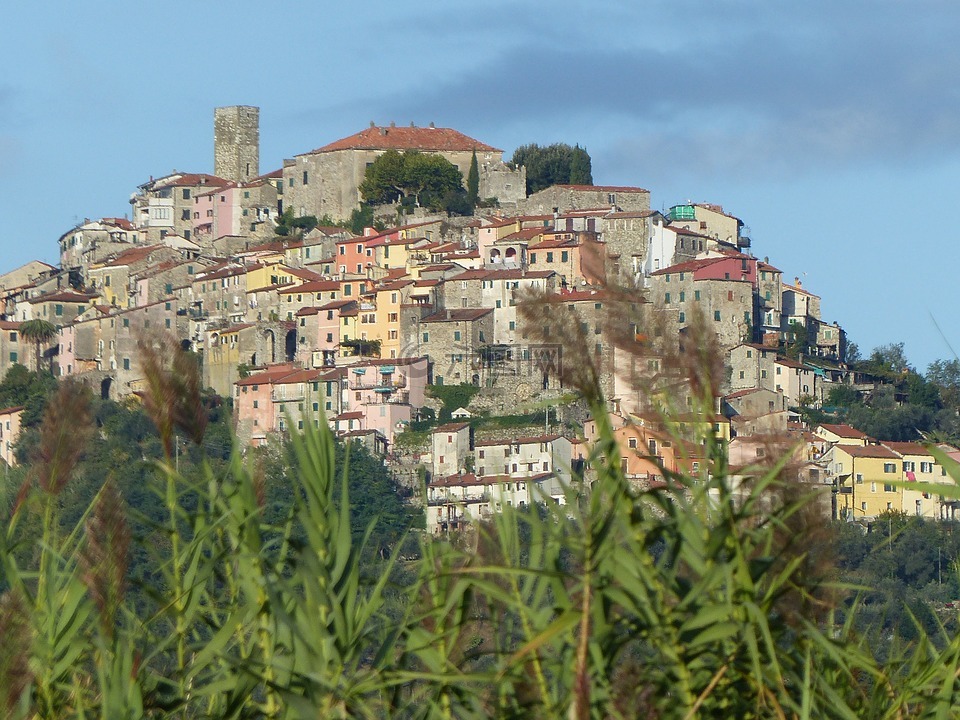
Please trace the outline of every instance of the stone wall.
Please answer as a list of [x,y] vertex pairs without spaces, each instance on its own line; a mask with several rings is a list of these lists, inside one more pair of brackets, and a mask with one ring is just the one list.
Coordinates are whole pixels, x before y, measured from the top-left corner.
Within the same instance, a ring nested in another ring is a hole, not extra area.
[[236,182],[246,182],[259,176],[259,108],[251,106],[216,107],[214,113],[214,175]]

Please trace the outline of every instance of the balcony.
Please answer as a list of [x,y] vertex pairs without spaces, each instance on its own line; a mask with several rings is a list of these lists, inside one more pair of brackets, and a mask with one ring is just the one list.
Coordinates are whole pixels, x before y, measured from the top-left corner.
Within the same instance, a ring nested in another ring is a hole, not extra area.
[[402,404],[409,404],[409,393],[405,391],[392,393],[377,393],[373,399],[363,403],[367,405]]
[[391,380],[391,376],[377,374],[368,378],[364,376],[355,376],[354,381],[349,386],[349,390],[373,390],[379,392],[391,392],[406,388],[407,384],[405,377],[399,377]]
[[480,494],[468,494],[461,497],[436,497],[430,498],[427,502],[428,506],[463,505],[467,504],[486,503],[490,501],[489,495],[485,492]]

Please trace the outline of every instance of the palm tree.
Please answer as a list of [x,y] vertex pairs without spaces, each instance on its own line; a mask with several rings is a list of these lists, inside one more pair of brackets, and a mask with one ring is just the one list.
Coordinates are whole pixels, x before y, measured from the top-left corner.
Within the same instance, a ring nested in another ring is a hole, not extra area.
[[[39,319],[32,319],[21,324],[19,332],[22,337],[35,343],[35,353],[36,363],[35,370],[40,373],[41,346],[56,337],[58,333],[57,327],[45,320]],[[52,372],[52,358],[51,360],[51,374]]]

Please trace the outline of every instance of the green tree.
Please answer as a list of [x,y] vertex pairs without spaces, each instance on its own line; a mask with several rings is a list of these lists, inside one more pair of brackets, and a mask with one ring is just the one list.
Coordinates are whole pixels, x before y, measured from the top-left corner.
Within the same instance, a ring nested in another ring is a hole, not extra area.
[[[35,369],[39,372],[41,365],[41,346],[48,343],[56,337],[58,333],[57,327],[45,320],[41,319],[32,319],[21,324],[19,332],[22,337],[34,343],[35,347]],[[49,363],[51,363],[50,370],[52,374],[52,356]]]
[[569,183],[576,185],[593,185],[591,159],[586,150],[576,145],[571,156]]
[[785,353],[789,358],[798,359],[801,354],[806,351],[808,344],[808,328],[803,324],[796,321],[791,321],[785,347]]
[[524,166],[526,170],[527,194],[533,193],[556,184],[571,184],[592,185],[591,159],[586,150],[577,146],[560,143],[542,147],[534,143],[518,147],[514,152],[511,163],[514,167]]
[[294,235],[301,237],[306,233],[318,226],[319,222],[317,218],[311,215],[307,216],[294,217],[293,212],[291,208],[287,208],[280,217],[275,231],[277,235],[282,236]]
[[479,197],[479,171],[476,151],[474,150],[472,154],[470,166],[467,178],[467,194],[466,198],[467,202],[470,206],[471,210],[476,207]]
[[366,170],[364,179],[359,188],[365,202],[372,205],[378,205],[396,202],[405,202],[442,210],[444,199],[450,191],[463,191],[463,177],[457,167],[440,155],[411,151],[403,153],[390,149],[375,160]]

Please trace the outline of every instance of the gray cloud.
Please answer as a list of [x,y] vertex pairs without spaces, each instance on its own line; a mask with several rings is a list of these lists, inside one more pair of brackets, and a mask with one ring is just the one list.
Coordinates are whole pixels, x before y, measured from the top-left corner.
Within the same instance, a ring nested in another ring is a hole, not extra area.
[[[960,52],[949,37],[952,20],[960,20],[960,8],[941,2],[920,3],[924,8],[891,3],[829,3],[823,0],[785,9],[740,2],[704,4],[690,2],[670,3],[675,22],[664,23],[660,5],[653,22],[639,25],[639,11],[615,7],[597,20],[603,26],[619,11],[624,22],[609,28],[608,43],[575,42],[576,16],[553,28],[473,55],[485,60],[445,81],[402,90],[387,98],[359,100],[337,109],[348,115],[363,108],[367,116],[427,119],[486,133],[484,139],[504,144],[503,132],[516,144],[572,132],[568,139],[586,144],[596,157],[651,152],[683,148],[702,170],[747,165],[759,173],[803,172],[858,163],[912,164],[960,151],[960,92],[953,89],[960,66]],[[584,24],[582,34],[589,35],[593,27]]]

